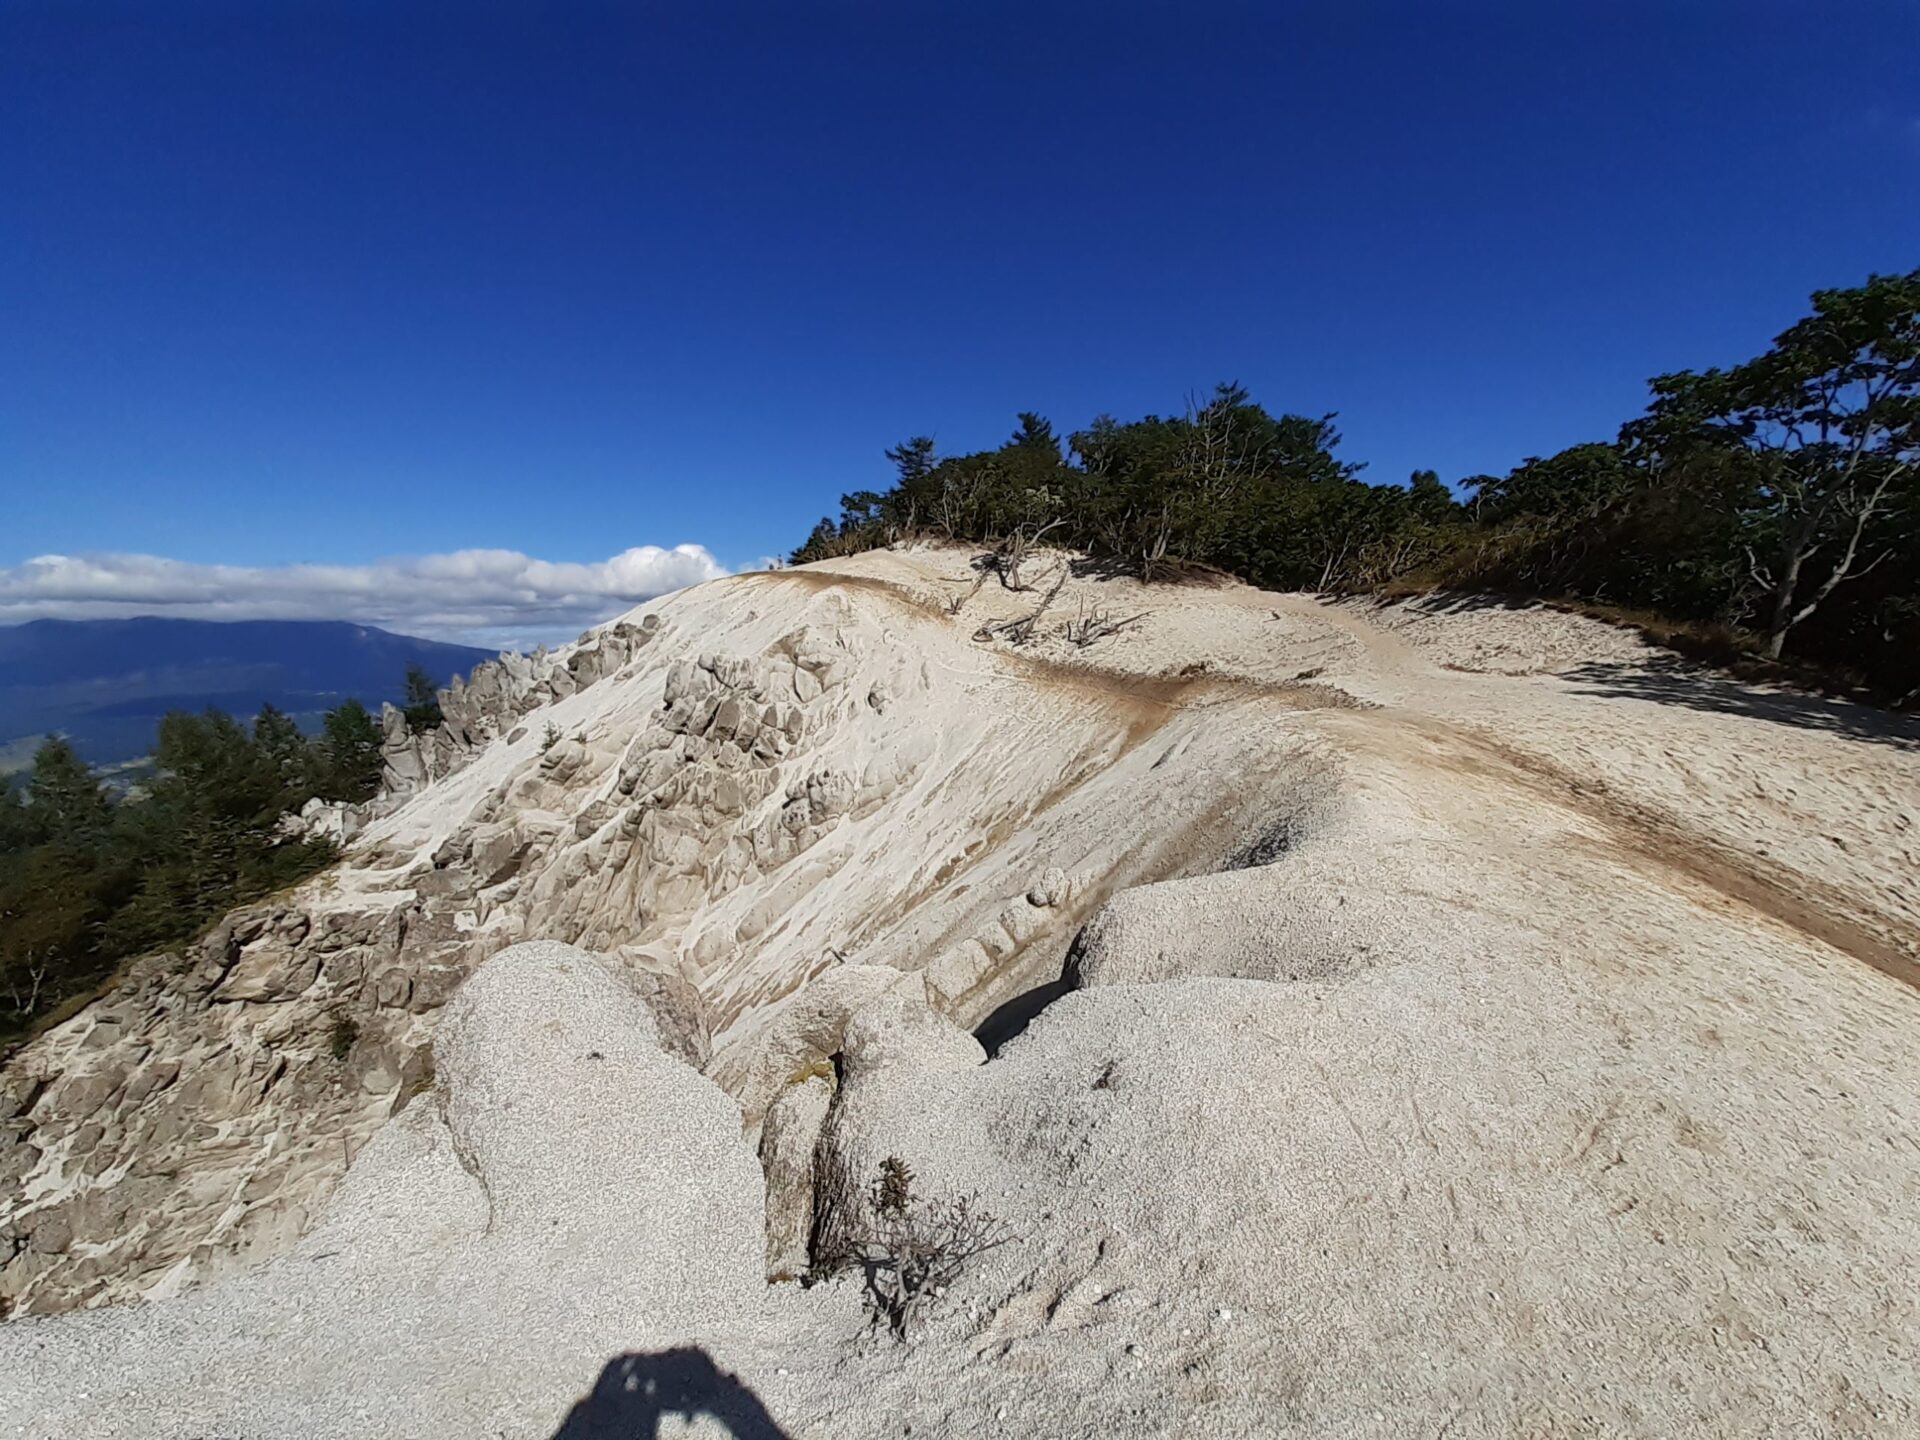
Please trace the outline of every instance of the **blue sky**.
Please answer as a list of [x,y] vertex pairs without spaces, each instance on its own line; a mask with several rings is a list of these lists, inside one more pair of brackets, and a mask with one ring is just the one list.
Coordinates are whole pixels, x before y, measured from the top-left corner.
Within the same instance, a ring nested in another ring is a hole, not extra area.
[[351,602],[294,565],[359,576],[370,594],[452,552],[489,551],[494,599],[409,611],[402,596],[347,617],[451,634],[505,633],[537,563],[588,613],[707,565],[640,549],[695,544],[728,568],[792,547],[842,491],[885,481],[884,446],[926,430],[950,450],[994,444],[1028,408],[1071,430],[1098,413],[1179,409],[1184,393],[1235,377],[1274,410],[1339,411],[1345,453],[1383,480],[1429,465],[1451,480],[1614,432],[1658,371],[1744,359],[1800,313],[1810,290],[1920,263],[1920,7],[1913,4],[935,5],[676,6],[11,2],[0,21],[0,619],[145,608],[191,614],[196,584],[228,609],[305,613]]

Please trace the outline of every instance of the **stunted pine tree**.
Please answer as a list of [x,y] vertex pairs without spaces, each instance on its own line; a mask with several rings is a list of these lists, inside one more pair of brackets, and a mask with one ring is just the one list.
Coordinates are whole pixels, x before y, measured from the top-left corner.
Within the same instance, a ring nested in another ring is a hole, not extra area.
[[416,734],[438,727],[443,718],[435,681],[418,661],[410,664],[406,668],[403,710],[409,729]]
[[885,457],[895,464],[901,481],[907,483],[924,478],[932,472],[937,462],[934,438],[928,436],[916,436],[886,450]]

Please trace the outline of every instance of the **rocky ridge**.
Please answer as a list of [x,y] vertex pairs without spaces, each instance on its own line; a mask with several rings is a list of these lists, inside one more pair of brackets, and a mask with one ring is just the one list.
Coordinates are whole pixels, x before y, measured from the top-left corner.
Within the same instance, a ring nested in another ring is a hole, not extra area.
[[[429,1076],[436,1016],[478,962],[522,938],[553,937],[616,957],[699,1020],[689,1057],[704,1063],[706,1038],[748,1017],[774,1031],[764,1044],[733,1046],[719,1066],[756,1121],[788,1061],[785,1021],[766,1008],[810,978],[852,961],[919,970],[952,1013],[975,1018],[1057,964],[1078,923],[1115,887],[1213,861],[1234,836],[1238,801],[1212,747],[1174,708],[1064,683],[1032,694],[984,654],[958,672],[934,670],[890,632],[935,623],[894,603],[860,606],[799,576],[734,582],[767,595],[766,615],[707,594],[689,625],[678,597],[545,657],[487,667],[443,696],[444,724],[422,737],[388,731],[389,792],[339,871],[228,917],[187,954],[144,961],[119,994],[37,1041],[9,1067],[0,1232],[14,1237],[0,1292],[23,1313],[167,1293],[285,1249],[361,1145]],[[1113,820],[1176,775],[1191,782],[1151,844],[1116,839]],[[954,709],[982,704],[980,744],[999,757],[992,774],[974,774],[975,739],[956,746],[942,734]],[[1138,749],[1142,736],[1164,728],[1163,753]]]
[[[1902,1434],[1920,1420],[1912,1372],[1916,1121],[1912,794],[1920,792],[1920,736],[1865,711],[1840,718],[1697,676],[1688,703],[1595,685],[1595,661],[1675,682],[1665,659],[1580,621],[1346,609],[1229,586],[1179,591],[1068,577],[1057,605],[1121,604],[1150,618],[1089,655],[1049,624],[1025,647],[970,638],[1038,597],[975,589],[961,554],[902,552],[706,586],[646,608],[655,637],[597,683],[524,713],[363,833],[335,876],[241,917],[191,965],[165,965],[42,1040],[9,1077],[29,1165],[14,1226],[25,1309],[182,1290],[164,1301],[0,1327],[0,1409],[23,1435],[647,1433],[630,1397],[674,1374],[735,1398],[687,1426],[706,1434],[747,1403],[783,1434],[1340,1435],[1571,1433]],[[978,1195],[1014,1237],[975,1265],[905,1347],[869,1330],[857,1282],[782,1284],[868,1229],[871,1178],[897,1156],[928,1196]],[[173,1168],[145,1214],[91,1211],[157,1147]],[[358,1027],[336,1057],[334,1015]]]

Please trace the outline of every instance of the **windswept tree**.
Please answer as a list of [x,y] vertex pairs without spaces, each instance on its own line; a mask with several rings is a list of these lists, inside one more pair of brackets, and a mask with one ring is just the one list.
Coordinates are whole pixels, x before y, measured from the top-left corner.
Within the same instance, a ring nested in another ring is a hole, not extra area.
[[1408,486],[1409,508],[1418,519],[1429,524],[1441,524],[1457,519],[1460,507],[1436,471],[1428,468],[1411,472]]
[[1686,470],[1731,452],[1748,460],[1754,488],[1750,513],[1744,517],[1746,571],[1765,597],[1762,618],[1766,654],[1778,659],[1793,628],[1809,618],[1837,589],[1892,557],[1901,541],[1890,521],[1907,509],[1920,457],[1920,269],[1905,276],[1876,276],[1860,287],[1815,292],[1812,314],[1780,335],[1766,354],[1731,369],[1657,376],[1649,414],[1622,432],[1650,468]]
[[0,813],[7,843],[0,851],[0,1034],[68,993],[70,972],[83,984],[99,972],[94,957],[99,928],[131,881],[130,857],[114,855],[108,843],[114,816],[112,801],[103,787],[66,739],[54,737],[42,743],[35,755],[23,796],[10,795]]
[[803,543],[788,555],[788,564],[800,565],[827,558],[836,553],[835,547],[839,538],[839,527],[832,517],[822,517],[812,529]]
[[313,793],[316,780],[315,757],[312,746],[291,717],[269,702],[256,714],[252,735],[257,764],[262,772],[267,793],[283,808],[290,808],[296,796],[302,801]]
[[28,779],[27,796],[35,826],[47,834],[90,839],[97,836],[111,821],[111,804],[98,778],[65,737],[55,736],[44,741],[36,751]]
[[934,439],[929,436],[915,436],[884,452],[886,458],[895,464],[901,482],[908,483],[924,478],[932,472],[937,462]]
[[409,729],[415,733],[431,730],[438,726],[443,719],[436,683],[426,670],[416,661],[406,667],[403,710]]
[[1590,523],[1613,507],[1641,483],[1641,473],[1617,444],[1599,442],[1574,445],[1549,457],[1528,457],[1504,477],[1478,476],[1466,483],[1475,491],[1472,507],[1475,518],[1483,523],[1497,523],[1523,518],[1558,520],[1575,517]]
[[921,532],[991,547],[1001,577],[1019,589],[1020,556],[1043,544],[1076,548],[1149,579],[1193,565],[1226,570],[1256,585],[1349,593],[1387,586],[1444,587],[1595,602],[1708,625],[1700,643],[1819,666],[1903,704],[1920,698],[1920,270],[1814,295],[1811,315],[1781,334],[1767,353],[1734,368],[1657,377],[1648,411],[1609,442],[1579,444],[1447,487],[1433,471],[1415,471],[1405,485],[1369,485],[1341,454],[1334,417],[1269,412],[1233,382],[1190,398],[1182,413],[1123,421],[1103,414],[1062,445],[1044,416],[1022,411],[1012,437],[993,449],[941,458],[922,436],[887,451],[901,477],[890,490],[845,495],[840,518],[823,520],[795,559],[825,559]]
[[888,494],[869,490],[863,490],[844,494],[840,498],[842,513],[841,527],[849,532],[866,530],[884,525],[889,517]]
[[[286,814],[333,787],[327,760],[287,716],[269,704],[249,727],[218,711],[169,714],[160,724],[151,780],[116,798],[65,740],[55,738],[41,745],[24,786],[0,783],[0,1043],[20,1033],[63,1001],[98,984],[129,956],[181,942],[224,910],[311,873],[335,854],[329,843],[293,838],[281,824]],[[371,755],[377,771],[380,738],[371,718],[357,702],[352,708],[371,736]],[[340,724],[343,707],[328,717],[329,734],[360,730],[358,723]]]

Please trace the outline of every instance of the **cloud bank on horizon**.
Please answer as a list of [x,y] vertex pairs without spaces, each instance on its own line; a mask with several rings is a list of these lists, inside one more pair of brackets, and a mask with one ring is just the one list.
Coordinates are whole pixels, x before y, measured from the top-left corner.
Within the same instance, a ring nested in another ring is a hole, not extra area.
[[702,544],[638,546],[596,563],[550,562],[507,549],[478,549],[349,565],[236,566],[199,564],[140,554],[43,555],[0,570],[0,625],[45,618],[86,619],[152,615],[213,620],[266,619],[347,620],[413,635],[479,645],[514,647],[564,640],[647,599],[729,573]]

